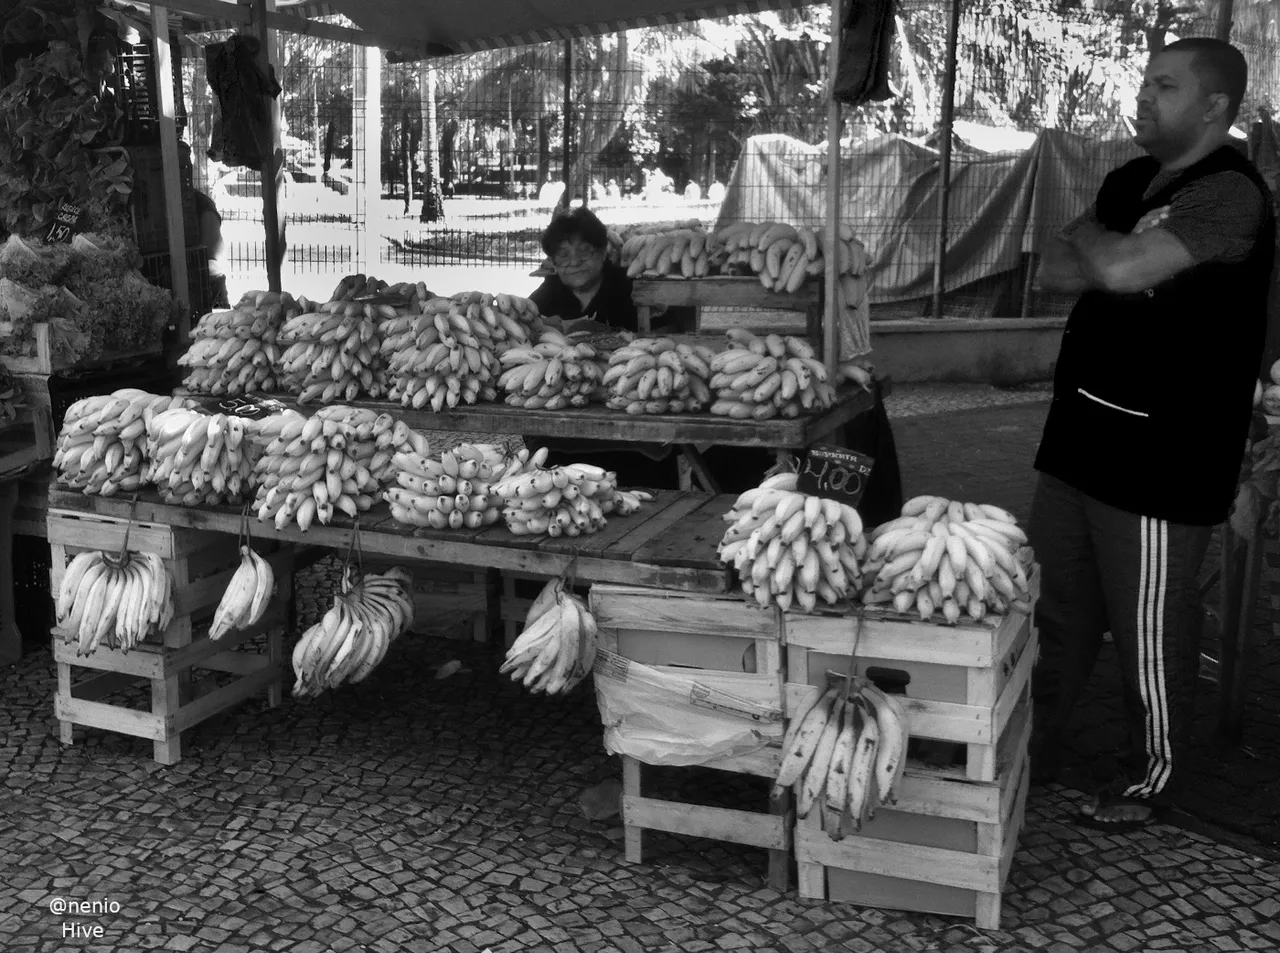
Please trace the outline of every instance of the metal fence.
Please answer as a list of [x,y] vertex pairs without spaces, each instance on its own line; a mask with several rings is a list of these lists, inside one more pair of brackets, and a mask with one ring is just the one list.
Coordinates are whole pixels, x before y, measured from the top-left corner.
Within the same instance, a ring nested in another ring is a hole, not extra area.
[[[385,277],[470,267],[523,278],[542,258],[537,239],[568,179],[571,198],[588,203],[609,224],[698,219],[710,225],[723,215],[822,221],[823,151],[829,8],[817,5],[798,10],[745,16],[441,59],[427,64],[383,64],[380,76],[379,202],[361,201],[368,179],[359,142],[365,105],[363,53],[346,44],[289,34],[279,38],[287,175],[281,207],[286,223],[285,288],[315,280],[317,289],[354,270]],[[955,93],[956,132],[950,192],[952,254],[967,263],[947,287],[943,313],[970,316],[1056,313],[1065,303],[1033,294],[1028,278],[1027,215],[995,213],[966,230],[966,215],[990,211],[992,185],[1014,182],[1046,129],[1094,143],[1114,136],[1121,144],[1148,51],[1148,36],[1138,21],[1047,0],[993,0],[963,7]],[[920,276],[931,267],[937,223],[937,148],[947,20],[945,3],[904,0],[898,7],[891,75],[897,95],[888,102],[846,111],[842,134],[846,167],[845,218],[880,256],[895,242],[895,263],[873,295],[873,318],[928,313]],[[230,246],[231,284],[265,280],[258,173],[196,162],[196,179],[223,211]],[[1251,90],[1240,124],[1278,100],[1276,22],[1248,8],[1233,37],[1251,61]],[[190,142],[199,160],[207,147],[211,110],[201,55],[185,57]],[[1055,188],[1055,177],[1022,170],[1036,186],[1035,215],[1063,223],[1087,205],[1088,188]],[[1097,185],[1115,157],[1100,149],[1082,178]],[[1201,19],[1172,31],[1177,35],[1211,35],[1214,23]]]

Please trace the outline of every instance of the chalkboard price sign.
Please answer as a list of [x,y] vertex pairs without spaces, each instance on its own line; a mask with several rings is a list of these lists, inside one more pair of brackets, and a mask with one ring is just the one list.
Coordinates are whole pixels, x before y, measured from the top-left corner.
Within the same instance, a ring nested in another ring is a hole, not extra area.
[[79,225],[84,215],[84,208],[62,201],[60,205],[54,221],[45,239],[46,243],[69,243],[79,229]]
[[823,445],[817,445],[810,449],[798,473],[797,490],[802,493],[833,499],[855,507],[864,493],[874,462],[873,458],[855,451]]
[[209,413],[231,415],[255,420],[280,413],[287,409],[287,405],[275,399],[263,397],[238,396],[225,398],[215,397],[197,398],[202,409]]

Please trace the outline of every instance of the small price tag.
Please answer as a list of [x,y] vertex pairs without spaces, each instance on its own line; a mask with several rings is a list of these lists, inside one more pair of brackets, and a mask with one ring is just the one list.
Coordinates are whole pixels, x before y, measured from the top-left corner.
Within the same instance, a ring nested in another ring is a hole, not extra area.
[[237,396],[224,398],[214,397],[197,398],[202,408],[211,414],[218,413],[252,419],[258,419],[280,413],[288,409],[287,405],[275,399],[262,397]]
[[84,208],[62,201],[53,222],[45,239],[46,243],[69,243],[74,235],[78,232],[80,223],[84,215]]
[[828,498],[856,507],[863,494],[874,463],[873,458],[859,452],[825,445],[817,445],[810,449],[798,473],[797,490],[802,493]]

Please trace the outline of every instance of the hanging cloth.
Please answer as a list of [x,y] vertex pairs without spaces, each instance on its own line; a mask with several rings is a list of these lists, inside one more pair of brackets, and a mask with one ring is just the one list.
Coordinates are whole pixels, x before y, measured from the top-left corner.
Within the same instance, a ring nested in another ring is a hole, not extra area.
[[894,29],[895,0],[846,0],[840,43],[839,62],[833,90],[836,99],[852,107],[875,101],[884,101],[894,95],[889,83],[889,75]]
[[222,43],[208,45],[205,50],[208,82],[218,102],[219,116],[215,119],[209,152],[210,158],[228,165],[259,169],[271,156],[270,99],[280,96],[281,88],[271,66],[265,73],[258,63],[260,43],[254,36],[237,35]]

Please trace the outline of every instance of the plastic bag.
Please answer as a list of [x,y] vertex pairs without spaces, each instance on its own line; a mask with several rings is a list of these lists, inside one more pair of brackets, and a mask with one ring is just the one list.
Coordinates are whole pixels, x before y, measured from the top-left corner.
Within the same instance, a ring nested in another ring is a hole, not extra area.
[[783,739],[783,711],[723,692],[692,675],[677,674],[652,668],[602,649],[597,652],[594,670],[597,701],[604,727],[604,746],[610,754],[631,756],[647,764],[669,766],[693,766],[754,752]]

